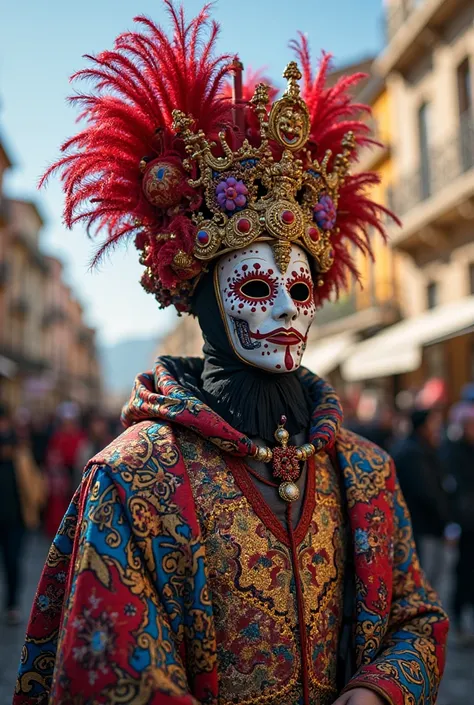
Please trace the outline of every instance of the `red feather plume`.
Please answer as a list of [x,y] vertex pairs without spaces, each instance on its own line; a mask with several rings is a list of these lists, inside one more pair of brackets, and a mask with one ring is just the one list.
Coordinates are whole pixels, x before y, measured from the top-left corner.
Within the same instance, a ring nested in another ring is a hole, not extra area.
[[[68,227],[82,221],[91,235],[105,231],[105,239],[94,260],[98,261],[104,252],[126,236],[134,236],[146,269],[141,283],[165,306],[172,302],[180,311],[189,307],[190,279],[199,277],[202,265],[193,255],[195,228],[190,216],[201,204],[202,193],[189,185],[181,163],[186,156],[182,140],[172,129],[172,111],[178,109],[194,118],[196,128],[204,132],[208,140],[216,140],[219,132],[225,131],[233,148],[237,148],[243,137],[233,124],[232,90],[229,82],[235,66],[230,55],[213,55],[219,26],[209,19],[209,4],[190,23],[185,21],[183,6],[177,9],[171,0],[163,0],[172,22],[173,34],[171,38],[147,17],[134,18],[140,29],[118,36],[113,50],[87,57],[90,65],[72,76],[73,81],[90,81],[91,91],[70,97],[70,102],[79,106],[84,129],[62,145],[63,156],[45,173],[40,185],[54,172],[60,173],[65,193],[64,219]],[[334,156],[340,152],[342,139],[347,132],[353,132],[357,146],[374,143],[361,115],[371,109],[352,100],[351,91],[365,75],[360,73],[341,78],[333,85],[328,85],[331,56],[323,53],[318,72],[313,73],[307,40],[301,33],[298,40],[291,43],[303,70],[302,94],[310,113],[310,136],[300,159],[322,159],[329,149]],[[330,237],[335,253],[334,264],[317,293],[320,302],[345,286],[348,272],[358,276],[351,254],[352,245],[371,257],[370,234],[375,229],[385,238],[384,220],[394,215],[370,199],[370,191],[379,180],[376,174],[360,173],[346,178],[339,192],[336,227]],[[249,102],[259,81],[270,84],[270,100],[274,101],[277,91],[260,71],[247,71],[241,98],[245,104]],[[251,144],[260,144],[260,129],[256,114],[248,106],[245,110],[245,135]],[[282,151],[275,143],[272,147],[276,158]],[[350,160],[357,159],[355,148]]]
[[66,195],[64,213],[65,224],[71,228],[76,222],[84,222],[89,232],[95,234],[105,230],[106,238],[94,261],[98,260],[104,251],[124,237],[137,234],[143,226],[153,226],[162,215],[143,195],[139,165],[144,155],[151,159],[165,155],[184,157],[183,146],[171,130],[173,109],[179,109],[195,118],[197,126],[212,138],[232,123],[231,104],[222,93],[223,82],[230,73],[230,57],[226,55],[213,56],[219,26],[208,18],[209,4],[196,17],[186,24],[183,7],[176,9],[171,0],[164,0],[174,31],[171,39],[151,20],[142,16],[135,18],[140,31],[124,33],[117,38],[113,51],[106,51],[96,56],[85,56],[92,65],[72,76],[72,81],[91,81],[92,91],[70,97],[70,102],[81,107],[79,119],[86,122],[85,129],[62,145],[63,156],[49,168],[41,180],[40,187],[55,171],[60,173]]

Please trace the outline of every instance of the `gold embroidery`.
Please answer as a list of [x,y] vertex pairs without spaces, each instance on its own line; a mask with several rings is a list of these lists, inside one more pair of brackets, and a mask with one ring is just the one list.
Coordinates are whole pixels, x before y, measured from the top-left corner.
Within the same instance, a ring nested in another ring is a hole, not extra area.
[[[211,592],[218,649],[219,705],[230,705],[239,692],[239,705],[283,705],[298,700],[302,695],[300,650],[291,558],[289,548],[278,540],[257,515],[239,488],[218,451],[196,437],[189,444],[189,432],[183,432],[181,442],[206,546],[206,561]],[[308,629],[308,660],[313,666],[309,674],[311,699],[323,705],[330,705],[336,697],[335,677],[337,641],[339,633],[343,583],[342,579],[344,558],[343,521],[337,477],[327,454],[316,456],[316,505],[306,536],[298,547],[298,558],[304,596],[305,621]]]

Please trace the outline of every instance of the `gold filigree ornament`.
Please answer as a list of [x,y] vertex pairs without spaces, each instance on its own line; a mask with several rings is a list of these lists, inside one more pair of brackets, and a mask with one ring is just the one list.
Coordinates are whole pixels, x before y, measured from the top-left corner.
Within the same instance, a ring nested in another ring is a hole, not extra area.
[[173,267],[179,270],[187,270],[191,268],[193,264],[193,257],[182,250],[178,250],[176,254],[174,255],[173,260]]
[[[207,261],[227,252],[245,247],[256,241],[269,241],[273,246],[275,259],[281,272],[285,272],[288,266],[292,244],[299,244],[313,257],[320,273],[329,272],[334,260],[331,238],[333,230],[323,230],[316,221],[314,209],[322,196],[328,196],[337,210],[339,190],[348,172],[350,154],[354,148],[354,135],[348,132],[342,143],[342,152],[335,156],[331,172],[328,165],[333,155],[328,151],[321,163],[312,159],[304,149],[310,133],[310,118],[308,108],[301,96],[298,82],[301,74],[296,63],[291,61],[283,74],[287,81],[287,87],[282,97],[269,108],[269,87],[259,83],[250,104],[259,120],[261,141],[258,147],[252,146],[246,139],[237,151],[232,151],[223,132],[219,134],[221,157],[212,152],[217,143],[209,142],[202,131],[194,131],[194,119],[178,110],[173,111],[174,128],[184,141],[187,157],[184,161],[185,170],[198,172],[197,178],[188,180],[192,188],[203,188],[206,213],[200,212],[193,216],[197,229],[194,254],[198,260]],[[282,149],[279,161],[271,144]]]

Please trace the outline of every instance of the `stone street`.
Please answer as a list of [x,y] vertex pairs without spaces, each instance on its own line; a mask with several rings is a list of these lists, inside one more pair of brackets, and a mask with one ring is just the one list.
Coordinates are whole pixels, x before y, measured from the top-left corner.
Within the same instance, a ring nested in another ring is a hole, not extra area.
[[[49,546],[48,542],[42,535],[34,535],[29,537],[23,561],[23,575],[24,587],[22,595],[22,611],[25,623],[18,627],[10,627],[0,624],[0,705],[11,705],[15,684],[20,655],[24,640],[24,635],[26,624],[35,593],[36,587]],[[3,574],[1,583],[3,588]]]
[[[454,637],[452,637],[449,646],[446,673],[441,687],[437,705],[463,705],[470,702],[474,688],[474,649],[462,648],[456,645]],[[2,625],[0,629],[0,705],[11,705],[19,658],[24,636],[24,626],[13,628]],[[48,543],[41,535],[30,536],[24,559],[23,573],[24,577],[24,587],[22,605],[26,621],[35,592],[37,581],[48,550]],[[449,579],[447,575],[441,590],[442,596],[449,595]],[[448,560],[448,569],[452,564],[452,560]]]

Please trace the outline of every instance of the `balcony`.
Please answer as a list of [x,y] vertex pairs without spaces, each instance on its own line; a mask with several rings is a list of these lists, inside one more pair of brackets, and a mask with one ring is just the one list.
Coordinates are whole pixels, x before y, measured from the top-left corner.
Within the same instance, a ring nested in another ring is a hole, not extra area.
[[413,12],[417,9],[415,5],[410,6],[402,0],[399,4],[389,5],[384,16],[384,25],[386,42],[388,45],[398,31],[405,23],[409,19]]
[[59,306],[51,306],[45,313],[43,319],[43,324],[46,328],[54,324],[59,323],[65,322],[67,319],[67,315],[63,308]]
[[50,271],[45,257],[41,252],[36,241],[29,235],[18,229],[14,229],[15,240],[26,249],[29,255],[31,262],[42,271],[43,274],[46,274]]
[[455,14],[459,14],[464,8],[469,8],[471,0],[399,0],[396,5],[392,4],[387,10],[385,17],[385,32],[387,40],[387,45],[384,51],[376,61],[376,69],[381,76],[385,76],[393,71],[406,72],[420,58],[442,37],[444,27]]
[[403,224],[401,229],[394,230],[391,241],[394,246],[410,248],[417,238],[423,238],[423,230],[427,228],[445,228],[465,215],[468,216],[474,206],[474,120],[469,114],[461,119],[460,126],[456,134],[445,142],[430,149],[425,158],[415,171],[401,178],[398,184],[392,186],[392,203],[394,211],[402,218]]
[[77,333],[77,340],[78,344],[87,347],[94,348],[94,332],[89,329],[79,329]]
[[11,310],[12,314],[17,316],[22,317],[26,316],[29,310],[30,306],[29,302],[26,297],[22,296],[18,296],[12,300],[11,305]]

